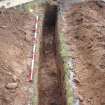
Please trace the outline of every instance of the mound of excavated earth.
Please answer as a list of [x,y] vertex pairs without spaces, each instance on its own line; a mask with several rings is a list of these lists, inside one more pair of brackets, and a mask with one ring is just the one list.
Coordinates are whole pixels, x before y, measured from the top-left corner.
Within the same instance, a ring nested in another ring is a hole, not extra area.
[[26,13],[17,11],[17,10],[12,9],[8,10],[1,9],[0,12],[0,105],[27,105],[28,103],[29,102],[25,100],[29,100],[30,96],[30,94],[29,90],[30,86],[26,81],[28,72],[29,72],[30,60],[32,45],[31,38],[32,40],[32,30],[34,25],[33,18],[33,17]]
[[89,1],[91,2],[86,2],[74,5],[68,10],[65,11],[65,15],[66,25],[65,31],[66,43],[70,46],[70,50],[72,54],[72,55],[75,59],[75,67],[77,84],[79,97],[81,102],[80,105],[105,105],[105,3],[103,2],[93,1]]

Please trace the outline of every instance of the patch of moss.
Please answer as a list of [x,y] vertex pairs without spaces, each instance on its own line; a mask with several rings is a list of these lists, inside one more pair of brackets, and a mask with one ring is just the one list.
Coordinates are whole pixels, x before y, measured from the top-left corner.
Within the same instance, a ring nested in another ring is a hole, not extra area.
[[68,58],[70,55],[68,48],[70,47],[65,44],[65,40],[64,33],[61,33],[59,37],[60,37],[60,53],[62,58],[64,62],[64,69],[65,77],[66,89],[67,103],[67,105],[73,105],[73,93],[72,88],[70,83],[70,79],[69,76],[70,78],[70,73],[69,69],[70,69],[67,63]]

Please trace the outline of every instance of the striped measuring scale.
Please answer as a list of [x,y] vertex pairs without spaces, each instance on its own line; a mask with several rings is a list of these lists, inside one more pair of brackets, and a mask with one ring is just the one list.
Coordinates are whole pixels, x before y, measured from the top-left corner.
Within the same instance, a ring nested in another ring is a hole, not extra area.
[[35,18],[35,26],[34,35],[32,39],[33,39],[33,44],[32,55],[31,68],[29,75],[28,81],[32,82],[31,81],[33,80],[33,76],[35,63],[36,54],[37,52],[36,53],[37,49],[36,51],[37,47],[37,41],[38,27],[38,23],[39,17],[37,15]]

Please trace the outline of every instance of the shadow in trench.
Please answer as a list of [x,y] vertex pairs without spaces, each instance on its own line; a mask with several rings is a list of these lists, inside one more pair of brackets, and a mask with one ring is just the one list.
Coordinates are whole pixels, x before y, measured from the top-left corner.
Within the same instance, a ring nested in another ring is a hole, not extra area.
[[40,56],[40,62],[38,75],[39,75],[38,81],[39,91],[39,105],[66,105],[66,99],[64,94],[65,94],[63,87],[62,77],[61,74],[63,74],[61,68],[63,68],[58,66],[61,66],[57,63],[59,63],[57,49],[57,44],[56,35],[57,31],[56,27],[57,19],[57,6],[52,6],[48,4],[46,7],[45,16],[43,23],[43,32],[41,41]]

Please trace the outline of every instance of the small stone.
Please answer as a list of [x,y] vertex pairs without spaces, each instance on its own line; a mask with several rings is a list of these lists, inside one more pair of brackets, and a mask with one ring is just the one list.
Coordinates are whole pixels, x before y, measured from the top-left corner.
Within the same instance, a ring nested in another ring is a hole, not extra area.
[[16,89],[18,87],[18,83],[8,83],[7,85],[6,83],[6,88],[9,89]]

